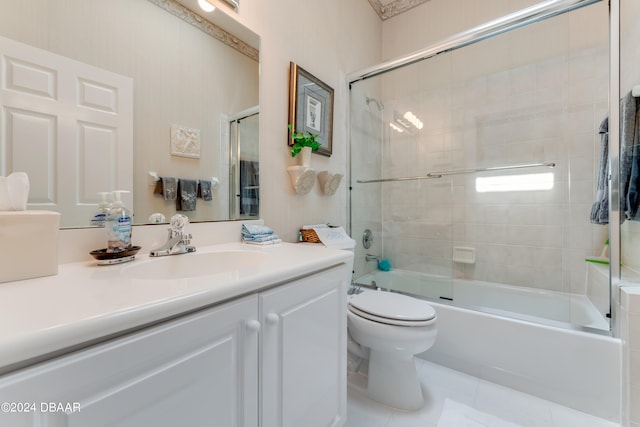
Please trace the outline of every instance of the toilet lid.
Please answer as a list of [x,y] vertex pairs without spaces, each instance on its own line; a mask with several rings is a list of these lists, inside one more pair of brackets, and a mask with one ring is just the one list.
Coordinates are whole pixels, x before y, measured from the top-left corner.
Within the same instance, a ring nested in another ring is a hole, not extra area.
[[381,291],[372,291],[354,295],[349,302],[350,310],[355,314],[385,323],[406,325],[414,322],[423,324],[436,318],[436,313],[432,306],[424,301],[401,294]]

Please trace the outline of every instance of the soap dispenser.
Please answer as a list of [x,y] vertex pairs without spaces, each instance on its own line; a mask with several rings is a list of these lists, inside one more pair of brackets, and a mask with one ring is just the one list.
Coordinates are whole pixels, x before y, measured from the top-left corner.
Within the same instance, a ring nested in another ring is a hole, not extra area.
[[92,216],[90,222],[92,226],[104,227],[105,225],[106,218],[110,210],[111,203],[106,199],[110,192],[98,192],[97,194],[102,198],[98,205],[98,208]]
[[124,207],[124,204],[121,198],[121,193],[128,193],[128,191],[122,190],[117,190],[112,192],[114,200],[105,222],[105,227],[107,235],[107,252],[109,253],[125,251],[131,247],[132,216],[130,211]]

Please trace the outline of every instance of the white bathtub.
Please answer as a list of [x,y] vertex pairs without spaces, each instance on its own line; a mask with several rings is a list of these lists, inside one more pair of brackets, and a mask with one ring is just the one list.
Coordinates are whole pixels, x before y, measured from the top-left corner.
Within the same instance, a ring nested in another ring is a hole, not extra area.
[[395,269],[388,272],[378,271],[360,277],[356,283],[370,285],[373,281],[380,288],[421,296],[438,302],[438,300],[451,301],[455,306],[471,308],[491,313],[532,321],[537,321],[558,326],[578,326],[607,331],[611,328],[609,320],[600,313],[587,296],[479,281],[446,278],[446,277]]
[[[429,298],[437,313],[438,337],[434,346],[420,357],[438,364],[555,402],[603,418],[618,422],[620,417],[620,397],[621,341],[606,335],[557,326],[569,321],[558,316],[571,311],[587,325],[597,324],[597,316],[588,304],[574,304],[572,297],[559,303],[551,298],[565,294],[532,291],[535,299],[542,295],[545,299],[514,308],[513,303],[524,304],[523,296],[509,286],[478,282],[454,281],[453,288],[451,279],[429,277],[429,289],[436,290]],[[425,278],[418,273],[393,270],[389,272],[377,272],[358,278],[357,283],[370,284],[373,279],[378,286],[411,294],[425,294]],[[542,305],[544,316],[555,318],[538,322],[540,308],[533,305]],[[454,301],[436,300],[441,296],[452,297]],[[469,307],[490,306],[483,312]],[[467,308],[453,305],[462,301]],[[508,313],[510,317],[495,314],[500,312]],[[472,300],[473,295],[483,300]],[[517,310],[525,313],[514,314]]]

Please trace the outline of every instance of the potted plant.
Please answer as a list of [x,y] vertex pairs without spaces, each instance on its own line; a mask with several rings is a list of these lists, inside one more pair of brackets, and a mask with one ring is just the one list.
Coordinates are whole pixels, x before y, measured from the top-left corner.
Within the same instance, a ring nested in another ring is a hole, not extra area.
[[317,151],[321,144],[316,139],[320,134],[312,134],[308,132],[295,132],[292,125],[290,123],[288,127],[291,133],[291,138],[294,142],[291,148],[291,156],[294,157],[302,152],[300,164],[308,167],[310,163],[310,156],[312,151]]

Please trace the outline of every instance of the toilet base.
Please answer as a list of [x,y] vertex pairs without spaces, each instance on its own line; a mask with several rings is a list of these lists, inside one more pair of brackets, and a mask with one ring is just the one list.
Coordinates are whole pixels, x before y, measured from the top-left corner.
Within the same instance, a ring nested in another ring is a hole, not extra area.
[[405,355],[398,357],[398,353],[389,353],[371,350],[369,360],[368,381],[365,393],[368,397],[381,403],[395,408],[412,411],[422,408],[425,402],[416,369],[414,357]]

